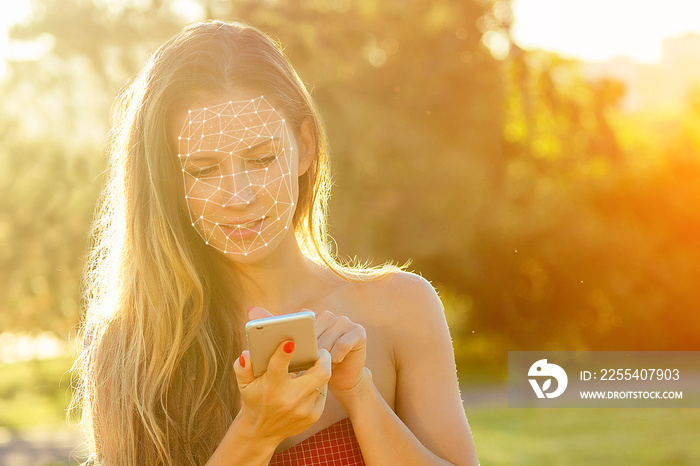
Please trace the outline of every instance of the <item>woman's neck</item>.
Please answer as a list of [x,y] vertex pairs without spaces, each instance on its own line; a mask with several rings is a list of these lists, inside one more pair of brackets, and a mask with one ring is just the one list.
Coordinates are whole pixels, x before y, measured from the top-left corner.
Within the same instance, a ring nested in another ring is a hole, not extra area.
[[284,242],[278,246],[272,254],[260,261],[250,264],[238,264],[238,268],[243,272],[243,284],[245,293],[247,297],[246,307],[259,305],[275,315],[297,311],[308,298],[319,278],[319,270],[301,251],[294,235],[288,235]]

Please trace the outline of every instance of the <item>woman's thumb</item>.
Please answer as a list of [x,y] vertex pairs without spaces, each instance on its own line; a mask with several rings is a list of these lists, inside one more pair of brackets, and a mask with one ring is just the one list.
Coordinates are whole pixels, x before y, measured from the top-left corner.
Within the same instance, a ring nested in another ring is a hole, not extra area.
[[275,377],[282,377],[287,375],[289,370],[289,366],[295,350],[295,344],[293,340],[288,340],[281,343],[273,354],[269,361],[267,368],[267,372],[269,372]]

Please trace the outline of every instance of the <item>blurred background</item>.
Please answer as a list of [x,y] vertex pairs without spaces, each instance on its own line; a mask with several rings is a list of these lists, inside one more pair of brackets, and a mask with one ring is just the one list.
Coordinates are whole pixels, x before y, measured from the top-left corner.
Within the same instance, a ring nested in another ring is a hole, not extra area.
[[507,409],[505,386],[508,350],[700,350],[700,43],[700,4],[693,1],[397,0],[0,0],[0,464],[66,464],[80,437],[64,421],[70,391],[72,344],[81,315],[80,280],[92,214],[101,185],[110,108],[123,82],[140,68],[150,51],[190,22],[210,18],[244,20],[279,39],[318,103],[329,131],[335,184],[331,208],[331,228],[340,257],[405,263],[431,281],[441,293],[452,333],[466,408],[482,464],[700,464],[699,419],[696,410],[549,410]]

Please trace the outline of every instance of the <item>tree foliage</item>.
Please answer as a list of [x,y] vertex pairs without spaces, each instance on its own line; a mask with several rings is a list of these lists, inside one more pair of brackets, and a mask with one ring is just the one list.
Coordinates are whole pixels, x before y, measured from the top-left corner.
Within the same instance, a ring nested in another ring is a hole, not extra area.
[[[585,81],[576,62],[539,51],[528,52],[513,46],[505,59],[495,59],[484,44],[489,33],[507,34],[512,19],[507,1],[319,0],[253,1],[193,0],[205,18],[235,18],[251,23],[280,40],[303,80],[309,84],[324,116],[330,137],[335,186],[331,209],[331,228],[340,255],[373,260],[414,261],[412,266],[441,288],[461,362],[517,349],[697,349],[700,319],[693,311],[700,297],[694,283],[700,264],[697,179],[700,172],[700,92],[691,97],[683,114],[665,120],[653,115],[626,116],[618,107],[626,89],[616,80]],[[140,67],[148,53],[186,23],[175,0],[125,1],[37,0],[32,20],[11,30],[14,39],[49,38],[54,47],[39,60],[13,63],[1,88],[0,205],[4,214],[0,223],[3,295],[0,329],[51,329],[65,336],[79,317],[79,277],[88,226],[101,180],[101,145],[107,132],[109,107],[121,84]]]

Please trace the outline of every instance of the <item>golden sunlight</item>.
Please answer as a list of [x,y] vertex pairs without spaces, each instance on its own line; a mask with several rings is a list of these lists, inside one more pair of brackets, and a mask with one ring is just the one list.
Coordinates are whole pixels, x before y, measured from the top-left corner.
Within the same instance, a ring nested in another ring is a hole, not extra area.
[[10,46],[7,33],[8,27],[21,21],[28,17],[31,11],[29,0],[14,0],[0,3],[0,76],[4,75],[5,71],[5,61],[10,55]]
[[539,48],[590,62],[604,61],[620,56],[626,56],[643,63],[657,63],[661,60],[663,40],[680,36],[690,32],[700,33],[700,2],[693,0],[640,1],[636,0],[568,0],[563,2],[559,0],[513,0],[512,4],[514,20],[512,35],[515,43],[526,49]]

